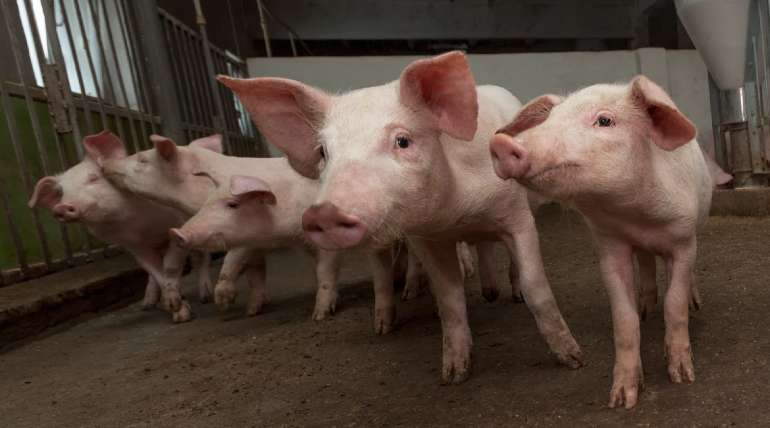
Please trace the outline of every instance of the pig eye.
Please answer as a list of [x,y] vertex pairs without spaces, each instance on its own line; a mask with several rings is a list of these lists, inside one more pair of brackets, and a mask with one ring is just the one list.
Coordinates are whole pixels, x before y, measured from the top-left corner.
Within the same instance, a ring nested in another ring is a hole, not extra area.
[[139,163],[147,163],[148,161],[148,159],[144,156],[138,156],[137,159]]
[[226,206],[231,209],[235,209],[239,208],[239,204],[238,201],[233,200],[229,200],[226,202]]
[[401,135],[396,137],[395,142],[398,148],[403,149],[404,149],[408,148],[411,142],[410,141],[406,136]]
[[324,150],[323,146],[319,146],[319,154],[321,158],[325,160],[326,158],[325,150]]
[[87,180],[88,183],[92,183],[98,180],[99,178],[100,177],[96,174],[92,174],[94,173],[88,175]]
[[610,127],[614,126],[614,121],[610,118],[606,116],[599,116],[596,120],[594,124],[595,126],[604,127]]

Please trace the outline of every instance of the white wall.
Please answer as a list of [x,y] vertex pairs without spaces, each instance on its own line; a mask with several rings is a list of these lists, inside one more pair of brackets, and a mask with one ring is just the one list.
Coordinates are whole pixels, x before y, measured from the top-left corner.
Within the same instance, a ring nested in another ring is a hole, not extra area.
[[[711,142],[712,135],[707,71],[696,50],[670,50],[648,48],[633,51],[579,52],[476,55],[469,55],[470,61],[477,83],[499,85],[507,88],[523,102],[545,93],[565,94],[593,83],[625,81],[637,74],[645,74],[667,89],[678,106],[698,127],[701,143]],[[380,84],[397,79],[404,66],[419,56],[398,56],[368,57],[249,58],[248,62],[249,76],[270,76],[292,78],[332,92],[338,92]]]

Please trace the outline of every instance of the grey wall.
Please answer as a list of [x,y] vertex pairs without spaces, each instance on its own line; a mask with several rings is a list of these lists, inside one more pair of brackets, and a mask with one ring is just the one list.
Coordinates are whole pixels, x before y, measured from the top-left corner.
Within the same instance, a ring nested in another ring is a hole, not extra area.
[[[669,50],[650,48],[630,51],[469,55],[470,62],[478,84],[497,84],[508,89],[524,102],[544,93],[564,94],[594,83],[624,81],[638,74],[645,74],[667,89],[678,106],[698,127],[701,143],[711,144],[712,136],[707,71],[696,50]],[[397,79],[404,66],[419,57],[405,56],[371,57],[359,57],[249,58],[248,67],[251,76],[271,76],[292,78],[332,92],[337,92],[379,84]]]

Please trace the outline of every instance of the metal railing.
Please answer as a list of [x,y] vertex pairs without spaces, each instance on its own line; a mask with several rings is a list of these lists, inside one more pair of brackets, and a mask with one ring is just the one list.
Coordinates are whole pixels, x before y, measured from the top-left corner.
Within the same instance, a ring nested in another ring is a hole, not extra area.
[[[103,257],[114,252],[113,247],[96,241],[82,226],[58,224],[48,215],[25,207],[38,178],[47,175],[55,175],[78,163],[83,156],[81,142],[82,136],[109,129],[121,137],[130,152],[149,148],[149,134],[156,133],[183,135],[188,141],[214,133],[223,133],[227,152],[234,155],[256,156],[259,148],[256,132],[232,94],[219,85],[207,84],[214,74],[246,75],[243,61],[231,54],[211,45],[206,38],[158,8],[140,21],[141,7],[155,2],[123,0],[0,0],[0,92],[0,216],[5,218],[0,227],[0,287]],[[166,46],[153,46],[169,52],[168,75],[175,75],[177,112],[164,108],[152,86],[159,65],[152,62],[141,34],[144,25],[154,25],[164,29]],[[180,130],[169,117],[180,113],[183,118]],[[200,59],[208,48],[212,59],[210,67]]]

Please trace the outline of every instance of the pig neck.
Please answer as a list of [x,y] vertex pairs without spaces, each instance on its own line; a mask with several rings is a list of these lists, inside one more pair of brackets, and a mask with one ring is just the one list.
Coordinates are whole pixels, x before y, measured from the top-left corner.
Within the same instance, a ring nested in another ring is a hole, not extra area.
[[184,216],[176,210],[123,192],[125,197],[125,203],[121,205],[121,209],[106,214],[104,221],[94,222],[85,222],[86,227],[94,236],[103,241],[122,246],[135,248],[146,247],[156,248],[164,246],[168,241],[168,229],[182,224]]

